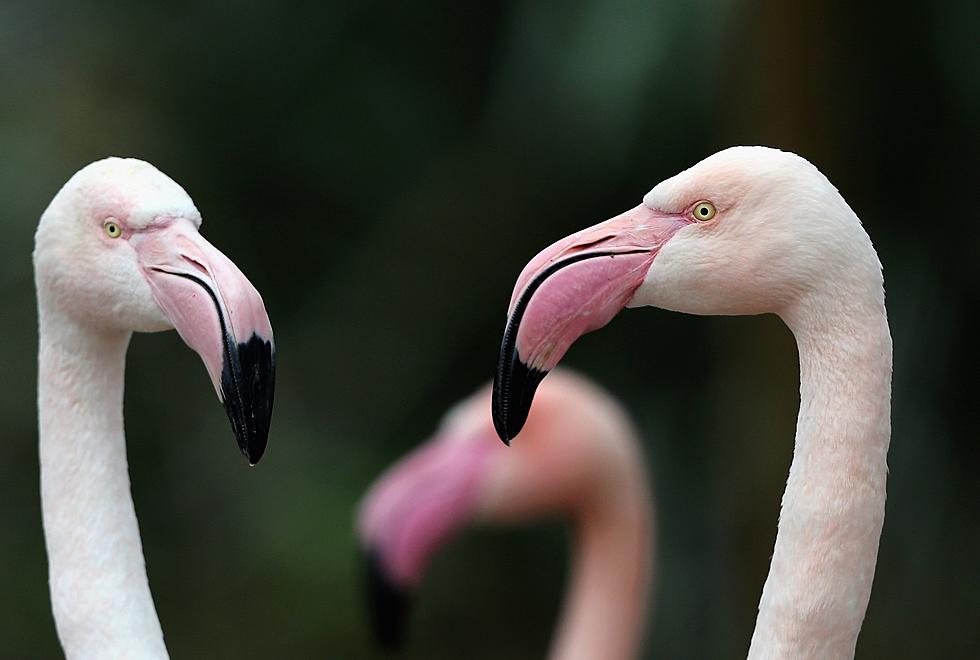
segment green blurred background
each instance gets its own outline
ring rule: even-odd
[[[978,284],[977,226],[980,4],[969,0],[910,5],[838,2],[429,2],[50,2],[7,0],[0,5],[0,275],[2,346],[0,500],[0,647],[8,658],[54,658],[59,650],[49,609],[38,495],[35,384],[36,319],[30,256],[36,220],[64,180],[86,163],[110,154],[147,158],[184,185],[204,214],[204,235],[237,262],[264,295],[277,334],[279,379],[270,448],[260,467],[247,469],[199,360],[173,333],[135,336],[128,359],[126,417],[132,480],[152,589],[171,653],[176,658],[380,658],[366,631],[352,518],[359,496],[379,471],[430,434],[444,409],[492,375],[511,287],[525,262],[552,240],[633,206],[654,183],[731,144],[767,144],[801,153],[826,173],[864,221],[884,264],[895,355],[893,431],[887,514],[873,596],[858,647],[858,658],[980,658],[980,520],[975,390]],[[565,361],[619,395],[641,424],[660,513],[660,571],[645,658],[742,657],[750,638],[791,453],[798,395],[796,347],[790,334],[774,317],[697,318],[645,308],[576,343]],[[567,568],[567,531],[555,521],[521,531],[469,531],[436,559],[417,605],[407,658],[541,658],[547,647]]]

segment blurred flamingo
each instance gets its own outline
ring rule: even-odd
[[[59,637],[67,658],[167,658],[167,652],[149,588],[130,489],[123,425],[123,388],[125,355],[132,332],[175,328],[188,345],[200,354],[231,422],[238,443],[251,465],[260,460],[267,443],[274,388],[274,354],[272,331],[261,297],[237,267],[199,234],[200,214],[184,190],[154,167],[140,160],[111,158],[88,165],[66,182],[42,216],[36,233],[34,259],[39,319],[39,374],[38,393],[42,512],[48,558],[52,608]]]
[[[752,658],[852,658],[870,595],[884,513],[887,451],[889,443],[892,346],[886,315],[881,266],[867,233],[836,189],[813,165],[797,155],[763,147],[734,147],[718,153],[654,187],[634,209],[561,240],[537,255],[521,273],[513,294],[494,387],[493,416],[499,436],[508,443],[522,428],[537,385],[579,336],[607,324],[622,308],[649,305],[697,314],[778,314],[795,334],[800,356],[801,400],[793,460],[783,498],[775,546],[748,655]],[[682,350],[656,341],[643,348],[649,351]]]
[[[391,647],[402,642],[409,595],[418,587],[432,555],[466,524],[515,525],[560,512],[575,525],[575,555],[570,587],[550,654],[552,660],[622,660],[636,657],[642,637],[651,579],[652,509],[647,480],[634,429],[623,410],[606,393],[577,375],[559,371],[540,389],[520,445],[509,450],[497,440],[488,411],[490,388],[485,387],[450,411],[434,438],[381,475],[362,502],[358,523],[360,540],[369,557],[369,598],[375,632],[382,643]]]

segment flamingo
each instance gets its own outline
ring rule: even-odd
[[[251,465],[258,462],[266,447],[273,400],[275,360],[272,330],[261,297],[238,268],[199,234],[201,216],[184,189],[147,162],[109,157],[82,168],[61,188],[42,215],[36,234],[34,260],[39,322],[39,444],[43,524],[49,564],[49,586],[57,632],[67,659],[168,657],[148,584],[138,527],[130,492],[122,413],[125,352],[133,332],[176,328],[183,340],[200,355],[229,418],[240,448]]]
[[[623,660],[636,657],[642,637],[651,580],[652,508],[647,480],[633,425],[618,404],[607,394],[580,376],[559,371],[542,387],[530,416],[523,443],[509,450],[498,442],[488,410],[489,384],[450,410],[434,438],[382,474],[361,503],[358,525],[360,541],[369,558],[369,598],[375,631],[381,643],[392,647],[402,641],[409,595],[417,589],[432,555],[467,523],[514,525],[557,512],[568,518],[575,526],[576,548],[570,590],[550,653],[551,660]]]
[[[884,513],[887,451],[889,443],[892,346],[886,314],[881,266],[870,239],[853,211],[823,174],[801,156],[765,147],[733,147],[717,153],[654,187],[636,208],[556,242],[537,255],[522,271],[513,293],[494,384],[492,412],[497,434],[507,443],[522,430],[537,385],[580,335],[604,326],[624,307],[652,306],[695,314],[734,315],[776,313],[796,337],[800,362],[800,406],[793,459],[781,507],[775,546],[748,652],[748,658],[852,658],[870,595]],[[658,342],[645,349],[654,352],[665,349]]]

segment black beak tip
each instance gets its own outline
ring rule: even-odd
[[[258,464],[265,452],[267,444],[267,437],[263,437],[260,442],[259,439],[254,439],[250,442],[246,443],[242,448],[243,453],[247,459],[250,466],[254,466]]]
[[[510,446],[512,437],[508,429],[506,416],[504,412],[506,397],[505,393],[498,394],[497,382],[495,379],[492,394],[492,419],[496,433],[500,439],[505,445]]]
[[[275,384],[275,350],[270,340],[265,340],[253,334],[247,342],[235,344],[229,336],[226,340],[226,352],[221,381],[224,406],[240,449],[252,466],[256,465],[265,453],[271,421]]]
[[[501,440],[509,446],[512,439],[518,435],[527,420],[536,390],[548,371],[530,367],[520,359],[515,349],[511,354],[511,358],[507,360],[502,356],[494,381],[492,391],[492,417],[495,429]]]
[[[397,650],[403,646],[406,638],[407,623],[412,601],[411,593],[391,579],[384,568],[379,554],[375,548],[368,548],[364,553],[366,562],[365,573],[365,587],[370,626],[375,637],[380,646],[389,650]]]
[[[267,435],[258,436],[254,434],[247,428],[240,426],[239,421],[241,417],[237,411],[232,409],[226,399],[224,403],[226,412],[231,422],[236,441],[241,452],[248,461],[249,466],[254,466],[258,464],[265,452],[267,445]]]

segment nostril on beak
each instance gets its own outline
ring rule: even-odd
[[[558,255],[556,259],[592,248],[605,243],[615,238],[615,234],[608,234],[587,243],[578,244],[571,246]]]
[[[207,269],[198,261],[184,254],[181,254],[181,258],[192,266],[196,269],[201,273],[209,277],[211,276]]]

